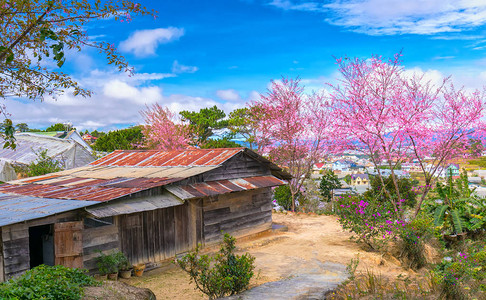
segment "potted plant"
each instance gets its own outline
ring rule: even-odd
[[[117,252],[116,255],[117,255],[118,263],[118,267],[120,271],[120,277],[127,279],[131,277],[132,267],[126,256],[121,252]]]
[[[142,276],[145,268],[145,264],[143,263],[139,264],[137,264],[133,266],[135,276],[140,277]]]
[[[107,274],[108,279],[112,280],[116,280],[118,276],[118,261],[116,253],[109,254],[107,255],[103,253],[100,250],[100,257],[99,255],[97,264],[100,274],[106,275]]]

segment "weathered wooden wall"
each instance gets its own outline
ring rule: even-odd
[[[59,222],[75,221],[80,220],[77,212],[70,212],[30,221],[25,223],[19,223],[1,227],[2,246],[3,266],[3,273],[0,277],[4,280],[8,280],[21,274],[30,269],[29,236],[29,227],[58,223]]]
[[[197,223],[201,229],[202,223],[201,206],[195,201],[188,201],[183,205],[150,211],[126,215],[119,216],[120,247],[132,264],[152,262],[158,262],[173,257],[179,253],[185,252],[194,248],[198,242],[202,241],[202,229],[197,230]]]
[[[264,188],[262,189],[252,190],[248,191],[221,195],[217,197],[208,197],[203,199],[204,203],[203,208],[205,242],[209,243],[217,241],[222,238],[222,231],[230,234],[234,236],[243,236],[263,231],[271,228],[272,216],[271,188]]]
[[[271,175],[271,171],[266,167],[259,162],[243,153],[239,153],[239,154],[225,162],[222,166],[216,169],[203,174],[203,181],[209,181],[225,179],[232,179],[248,177],[256,176],[260,176]]]
[[[117,218],[114,218],[114,224],[100,227],[88,228],[84,229],[83,234],[83,260],[84,268],[87,269],[91,272],[97,269],[97,259],[100,255],[100,251],[106,254],[109,254],[119,250],[120,247],[119,242],[119,236],[118,231]]]

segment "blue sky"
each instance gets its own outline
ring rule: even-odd
[[[486,76],[486,0],[327,0],[323,1],[289,0],[232,0],[210,1],[179,0],[175,1],[142,1],[143,5],[158,11],[158,18],[134,18],[130,23],[108,20],[96,22],[86,29],[93,37],[114,43],[135,69],[137,75],[129,77],[107,65],[97,52],[88,50],[78,53],[68,53],[67,62],[61,70],[70,74],[85,86],[96,93],[89,99],[74,97],[68,92],[56,100],[47,99],[43,103],[8,99],[6,105],[15,123],[26,122],[32,127],[43,128],[55,122],[71,122],[79,129],[97,129],[108,130],[142,123],[139,111],[147,105],[157,102],[178,111],[185,109],[194,110],[216,104],[227,112],[243,105],[265,92],[270,80],[282,77],[300,77],[309,91],[325,88],[323,83],[336,80],[338,76],[334,57],[349,56],[369,57],[373,54],[389,57],[403,49],[403,64],[408,72],[424,72],[434,81],[451,74],[455,83],[470,89],[483,87]]]

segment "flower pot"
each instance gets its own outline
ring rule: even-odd
[[[118,277],[118,273],[110,273],[112,274],[108,274],[108,279],[111,280],[116,281]]]
[[[134,265],[133,268],[134,268],[134,272],[135,276],[140,277],[142,276],[145,268],[145,264],[137,264],[139,265]]]
[[[94,277],[96,280],[107,280],[107,274],[102,274],[104,275],[99,274],[95,274]]]
[[[130,270],[121,270],[120,273],[120,277],[126,279],[130,278],[131,276],[132,271]]]

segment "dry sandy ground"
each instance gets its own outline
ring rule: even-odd
[[[311,268],[318,264],[328,262],[346,265],[359,254],[360,265],[357,269],[363,271],[367,268],[373,268],[375,272],[387,277],[394,277],[400,274],[410,273],[400,267],[398,260],[392,258],[384,259],[377,253],[367,252],[354,242],[349,240],[350,234],[342,229],[334,216],[324,216],[301,214],[292,214],[274,213],[273,218],[274,223],[288,226],[288,232],[277,231],[246,239],[237,242],[238,252],[248,252],[255,256],[256,272],[257,276],[252,282],[252,287],[263,283],[287,278],[296,272]],[[195,286],[184,272],[174,265],[169,264],[165,267],[146,272],[143,277],[130,279],[126,282],[132,285],[151,289],[159,299],[182,299],[186,300],[199,299],[208,299],[203,294],[195,290]]]

